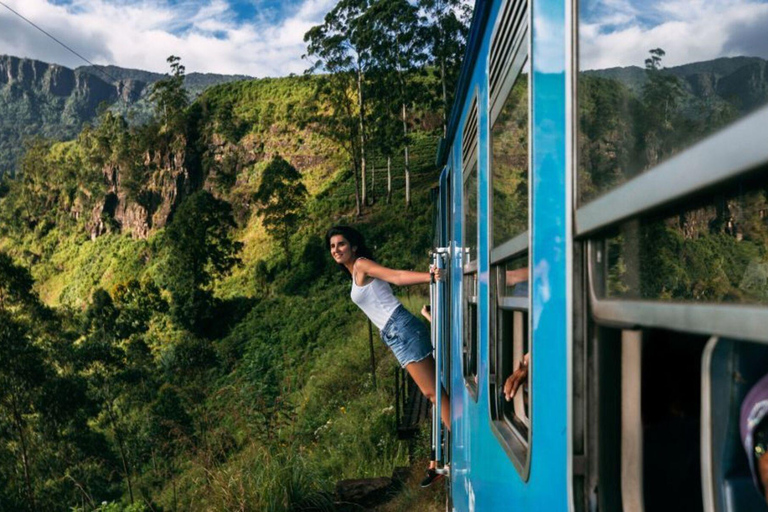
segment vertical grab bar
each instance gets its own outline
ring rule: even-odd
[[[440,398],[439,365],[436,363],[436,380],[435,403],[432,408],[431,453],[437,462],[439,459],[439,437],[440,419],[439,410]],[[439,356],[439,351],[437,335],[437,326],[435,306],[436,302],[436,297],[437,281],[432,273],[430,280],[430,313],[431,317],[430,326],[431,342],[435,359],[436,361]],[[431,266],[436,267],[438,257],[436,253],[432,253],[431,258]]]
[[[435,405],[433,409],[433,425],[435,456],[438,473],[447,474],[447,468],[443,467],[442,440],[443,427],[441,417],[442,392],[443,388],[442,375],[443,356],[442,345],[444,322],[442,310],[445,284],[443,280],[435,281],[433,277],[431,287],[431,302],[433,345],[435,352],[436,383],[435,398]],[[444,258],[446,249],[440,248],[433,254],[433,263],[437,269],[445,269]]]

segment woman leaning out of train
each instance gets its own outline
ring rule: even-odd
[[[436,385],[435,366],[429,332],[425,325],[405,308],[393,294],[390,285],[404,286],[429,283],[432,277],[442,280],[442,270],[430,268],[430,272],[417,272],[387,268],[375,262],[372,253],[365,244],[364,238],[356,229],[346,226],[334,226],[326,233],[326,243],[333,259],[352,279],[351,296],[352,300],[380,330],[381,338],[393,352],[400,365],[406,369],[424,395],[434,403],[436,395]],[[447,394],[443,389],[440,406],[442,422],[450,430],[450,404]],[[425,487],[442,477],[435,470],[435,462],[431,461],[422,485]]]

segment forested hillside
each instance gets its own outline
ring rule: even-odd
[[[392,14],[374,9],[348,17],[349,4],[341,1],[320,29],[308,34],[310,53],[325,64],[312,75],[238,82],[212,87],[190,103],[182,63],[172,57],[170,74],[152,86],[152,121],[134,125],[117,112],[106,111],[69,141],[36,139],[28,143],[16,176],[0,180],[0,509],[26,511],[335,510],[333,488],[338,479],[390,475],[394,467],[408,464],[407,446],[396,438],[393,389],[395,361],[374,334],[375,372],[372,376],[367,322],[348,298],[349,283],[329,259],[322,234],[334,223],[355,224],[366,234],[380,262],[396,267],[425,270],[432,233],[431,189],[436,183],[435,155],[450,97],[442,97],[443,81],[455,81],[460,44],[440,60],[421,54],[406,69],[382,48],[366,47],[372,56],[365,73],[326,59],[334,42],[348,46],[328,31],[353,32],[334,20],[362,20],[372,28]],[[391,1],[376,8],[400,9],[436,56],[427,23],[409,3]],[[424,509],[435,494],[404,493],[392,510]],[[426,288],[399,291],[408,307],[419,308]],[[433,11],[433,23],[456,15],[450,2],[443,12]],[[424,2],[420,10],[436,9],[434,2]]]
[[[587,71],[579,75],[579,201],[583,204],[651,169],[753,112],[768,103],[768,63],[763,59],[751,57],[724,58],[669,68],[663,67],[664,49],[651,49],[645,68],[619,68]],[[768,211],[768,191],[763,180],[750,178],[727,186],[719,186],[711,199],[689,204],[677,211],[664,211],[628,222],[608,238],[608,283],[606,294],[614,297],[687,301],[763,303],[768,299],[765,292],[767,271],[764,262],[768,229],[764,220]]]
[[[121,68],[114,66],[83,66],[73,70],[63,66],[0,54],[0,175],[14,172],[24,148],[24,142],[36,136],[58,141],[71,139],[76,136],[86,123],[94,123],[101,105],[123,115],[133,124],[143,124],[151,118],[152,106],[149,96],[154,83],[164,78],[162,74]],[[207,87],[249,77],[191,73],[185,77],[185,87],[193,99],[201,94]]]

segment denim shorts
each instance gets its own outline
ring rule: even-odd
[[[429,329],[403,306],[399,305],[380,332],[382,340],[393,352],[400,365],[404,368],[411,363],[421,361],[432,354],[432,348]]]

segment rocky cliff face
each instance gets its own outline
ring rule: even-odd
[[[132,111],[134,122],[139,123],[151,118],[152,106],[148,99],[152,83],[163,78],[163,74],[126,69],[113,66],[81,67],[73,70],[59,65],[4,55],[0,55],[0,177],[7,172],[14,172],[17,162],[23,151],[24,141],[31,137],[40,136],[57,140],[67,140],[75,138],[85,124],[94,121],[101,103],[105,103],[118,112],[125,114]],[[198,95],[211,86],[248,77],[191,73],[185,79],[192,98]]]
[[[103,169],[104,177],[107,187],[107,193],[92,211],[90,221],[87,226],[91,239],[95,239],[99,236],[113,229],[129,233],[136,238],[146,238],[151,230],[164,227],[170,220],[174,211],[184,198],[194,191],[198,180],[189,170],[187,154],[184,149],[166,152],[154,151],[144,154],[144,166],[152,170],[147,182],[138,198],[130,198],[127,191],[121,185],[121,170],[118,166],[108,165]]]

